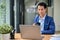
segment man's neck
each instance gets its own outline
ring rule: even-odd
[[[42,18],[47,14],[43,15],[40,15],[40,18]]]

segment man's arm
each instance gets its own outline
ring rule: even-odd
[[[34,19],[33,26],[35,26],[37,22],[37,21],[38,17],[37,19],[38,15],[36,15]]]

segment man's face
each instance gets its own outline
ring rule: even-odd
[[[41,15],[45,15],[46,11],[46,7],[45,9],[44,6],[38,6],[37,10],[40,16]]]

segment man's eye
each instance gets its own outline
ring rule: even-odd
[[[39,10],[40,10],[40,9],[39,8]]]
[[[43,10],[42,8],[41,10]]]

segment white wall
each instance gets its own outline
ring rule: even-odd
[[[54,16],[56,27],[56,31],[60,31],[60,0],[54,0]]]
[[[48,7],[48,16],[49,16],[53,17],[54,11],[53,13],[53,8],[52,7]]]

